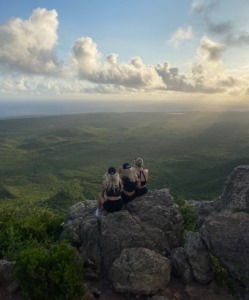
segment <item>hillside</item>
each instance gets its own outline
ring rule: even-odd
[[[183,114],[153,113],[121,113],[86,114],[0,120],[0,161],[1,165],[0,176],[1,201],[9,200],[17,202],[30,201],[45,201],[63,191],[79,199],[95,199],[98,192],[102,176],[108,166],[112,165],[118,166],[125,161],[132,162],[135,157],[141,156],[150,170],[150,188],[170,188],[174,195],[182,194],[188,199],[213,199],[221,193],[225,179],[236,165],[249,163],[249,112],[204,113],[192,112]]]

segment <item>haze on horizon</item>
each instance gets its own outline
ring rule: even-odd
[[[59,112],[126,111],[157,111],[216,110],[249,110],[249,58],[247,54],[249,46],[249,1],[204,0],[146,1],[142,0],[118,2],[114,0],[100,1],[71,1],[70,5],[58,0],[32,1],[18,2],[11,0],[0,4],[0,116]]]

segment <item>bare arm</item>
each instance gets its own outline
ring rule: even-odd
[[[149,177],[149,170],[148,169],[144,169],[144,173],[146,178],[145,177],[146,181],[147,181]]]
[[[105,192],[106,188],[104,184],[101,185],[101,190],[100,194],[103,199],[105,195]]]

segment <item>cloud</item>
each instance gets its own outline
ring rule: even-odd
[[[244,46],[249,45],[249,32],[242,32],[232,33],[232,32],[225,37],[225,41],[228,45],[233,46]]]
[[[57,12],[54,10],[49,11],[45,9],[37,8],[39,9],[34,10],[31,16],[28,20],[22,20],[18,18],[11,20],[0,26],[0,38],[1,42],[0,47],[0,63],[1,69],[12,71],[39,74],[50,74],[48,75],[58,74],[61,64],[56,57],[54,52],[54,48],[57,43],[58,38],[57,33],[58,22],[57,17]]]
[[[189,73],[185,75],[180,73],[179,69],[173,66],[168,62],[164,62],[153,65],[145,65],[139,56],[134,57],[126,63],[119,63],[117,53],[112,53],[104,57],[98,48],[97,44],[89,37],[84,37],[76,40],[72,48],[73,63],[78,73],[78,78],[84,82],[88,81],[91,85],[84,88],[84,92],[88,93],[107,94],[144,93],[151,91],[163,93],[169,91],[192,93],[207,93],[205,94],[226,92],[231,93],[236,90],[236,94],[242,91],[241,85],[241,81],[227,72],[223,63],[222,56],[226,49],[223,44],[215,42],[206,36],[200,39],[200,44],[196,51],[197,55],[192,65]]]
[[[232,23],[227,21],[225,22],[214,23],[208,18],[207,17],[206,22],[208,26],[208,31],[217,35],[222,35],[230,33],[232,30],[233,32],[233,27]]]
[[[170,41],[169,39],[169,43],[173,44],[176,48],[182,41],[186,40],[190,40],[193,39],[193,35],[192,28],[193,27],[189,26],[185,28],[179,27],[172,35]]]
[[[206,0],[195,0],[192,2],[192,6],[191,9],[193,13],[198,14],[203,14],[205,15],[216,8],[218,3],[218,1],[216,0],[211,0],[208,4]]]
[[[199,49],[198,50],[198,54],[202,59],[203,60],[216,63],[221,60],[222,53],[226,50],[224,49],[226,49],[224,45],[216,43],[207,37],[205,35],[201,40]]]
[[[188,83],[187,78],[183,75],[179,75],[179,71],[178,68],[172,67],[170,67],[170,64],[166,62],[159,64],[156,66],[156,70],[158,73],[162,78],[168,90],[183,91],[187,92],[194,91],[193,87],[192,85]]]
[[[208,3],[204,2],[204,0],[194,0],[192,4],[192,11],[195,15],[199,15],[206,28],[208,33],[213,34],[220,37],[223,43],[224,43],[228,46],[232,46],[236,47],[249,45],[249,31],[242,31],[235,26],[231,21],[226,21],[214,22],[211,17],[211,12],[218,6],[218,1],[214,0]]]
[[[85,37],[77,40],[74,44],[72,50],[74,62],[77,65],[80,79],[81,78],[90,79],[96,77],[98,73],[100,61],[99,60],[102,54],[98,51],[97,46],[90,37]]]
[[[162,79],[158,74],[153,66],[147,65],[144,64],[140,57],[133,57],[128,63],[118,64],[118,54],[111,54],[107,56],[104,62],[101,61],[102,55],[98,49],[96,44],[90,37],[85,37],[77,40],[74,44],[72,49],[73,61],[78,70],[78,75],[80,79],[87,80],[91,82],[103,84],[109,84],[120,85],[129,88],[161,88],[165,86]]]
[[[224,65],[222,57],[226,49],[223,43],[218,43],[206,36],[202,37],[194,59],[188,70],[183,74],[180,69],[165,61],[152,65],[144,63],[140,56],[136,56],[125,62],[119,62],[119,54],[111,53],[104,56],[100,51],[96,42],[90,37],[83,37],[76,40],[72,46],[70,63],[66,65],[66,61],[62,63],[56,58],[55,49],[58,39],[57,33],[58,23],[56,11],[37,8],[28,20],[14,19],[0,26],[0,65],[1,93],[8,94],[60,96],[75,95],[79,97],[84,94],[135,94],[146,95],[150,93],[164,95],[169,91],[192,93],[222,93],[238,94],[246,91],[248,87],[246,80],[240,79],[238,75],[229,74]],[[249,37],[246,32],[235,35],[232,26],[229,22],[217,23],[208,22],[206,17],[206,23],[213,32],[227,39],[228,44],[249,42]],[[184,28],[178,28],[172,36],[170,42],[176,46],[182,41],[193,38],[192,26]],[[204,14],[212,9],[217,2],[212,0],[208,7],[201,1],[193,1],[193,9]],[[68,73],[66,82],[61,75],[67,67]],[[29,76],[34,74],[38,76]]]
[[[189,76],[189,80],[191,80],[195,92],[204,93],[227,93],[232,95],[244,93],[245,89],[244,87],[245,81],[241,78],[231,75],[226,69],[223,62],[222,55],[226,49],[223,44],[216,43],[206,36],[205,36],[200,40],[200,44],[197,50],[197,56],[195,60],[192,65],[192,76],[193,77]]]
[[[238,46],[249,45],[249,32],[245,31],[236,30],[232,23],[228,21],[216,23],[212,22],[210,18],[206,16],[206,24],[208,32],[217,36],[220,36],[225,44],[229,46]]]

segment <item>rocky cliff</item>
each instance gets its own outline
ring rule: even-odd
[[[96,287],[101,287],[111,286],[112,292],[101,296],[102,300],[134,299],[173,300],[180,299],[203,300],[214,299],[218,300],[249,299],[249,166],[238,166],[228,178],[221,196],[213,201],[191,202],[192,211],[195,217],[198,229],[194,232],[184,232],[184,221],[179,209],[168,189],[156,190],[151,190],[145,195],[135,199],[124,207],[120,212],[112,213],[103,213],[98,219],[94,214],[96,207],[95,201],[80,202],[72,206],[64,226],[63,237],[67,237],[77,249],[85,270],[86,286],[90,287],[84,299],[93,299],[100,296],[99,291]],[[213,257],[237,286],[236,296],[231,296],[215,284],[216,271],[214,267]],[[11,288],[13,281],[9,275],[13,268],[12,264],[2,260],[0,271],[0,284]]]
[[[153,295],[167,286],[172,276],[178,277],[186,284],[196,282],[202,285],[206,285],[213,281],[215,276],[212,260],[213,255],[228,273],[240,286],[242,299],[248,299],[249,277],[249,166],[240,166],[235,169],[226,182],[223,194],[216,201],[204,202],[194,202],[193,211],[200,229],[196,232],[189,232],[184,234],[184,222],[177,205],[167,189],[150,191],[145,195],[136,199],[124,207],[122,211],[110,214],[103,214],[99,219],[94,216],[95,202],[89,201],[75,204],[70,210],[67,221],[64,227],[64,233],[77,248],[84,264],[87,278],[99,280],[103,275],[111,281],[115,290],[120,293]]]
[[[120,292],[147,294],[154,293],[164,286],[169,281],[171,269],[169,260],[167,257],[172,250],[180,246],[183,241],[183,220],[178,208],[168,190],[152,191],[130,203],[120,212],[108,214],[104,214],[99,218],[95,217],[96,204],[92,201],[78,203],[72,207],[69,213],[67,222],[64,227],[64,234],[69,237],[71,243],[78,247],[80,255],[85,263],[86,272],[88,276],[98,276],[104,273],[111,279],[114,284],[115,289]]]
[[[249,213],[249,166],[238,166],[228,178],[221,196],[213,202],[196,203],[194,206],[194,212],[196,215],[200,227],[199,231],[203,240],[207,246],[210,253],[211,253],[218,258],[222,266],[228,271],[229,275],[243,286],[246,299],[249,299]]]

